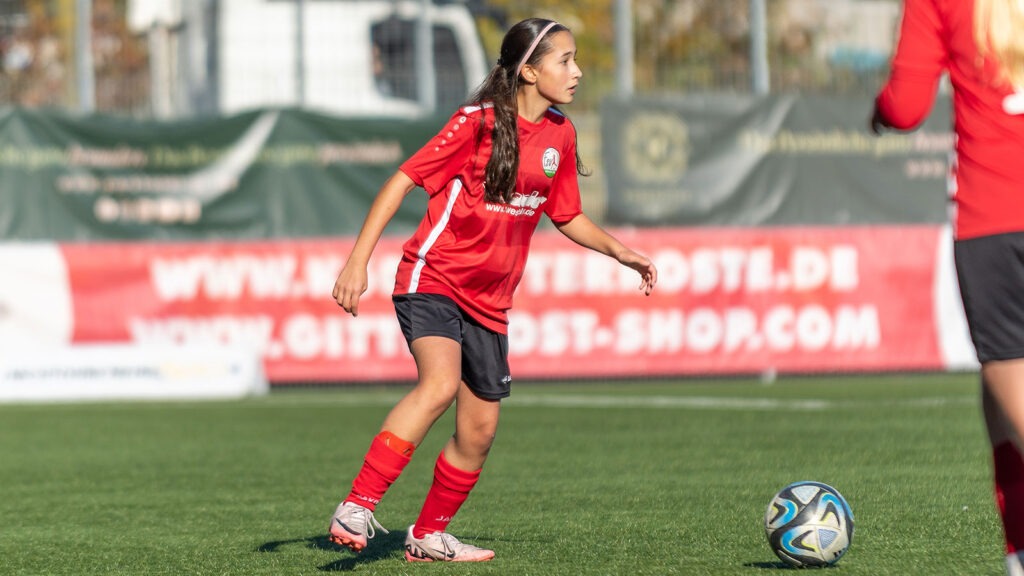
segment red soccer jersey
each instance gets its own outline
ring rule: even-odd
[[[956,141],[955,235],[961,239],[1024,230],[1024,115],[1016,103],[1024,94],[1015,95],[1012,86],[995,84],[996,68],[993,63],[979,57],[973,34],[974,0],[906,0],[900,34],[889,81],[875,101],[882,118],[897,129],[911,129],[920,124],[930,111],[942,73],[947,70],[954,89],[954,118]]]
[[[581,213],[581,201],[577,182],[575,130],[566,117],[551,108],[537,124],[518,118],[520,160],[515,193],[508,204],[486,202],[484,195],[485,168],[492,148],[493,109],[488,106],[466,106],[456,112],[437,135],[399,168],[429,194],[427,211],[412,238],[405,243],[396,279],[395,294],[420,293],[442,294],[452,298],[465,312],[490,330],[507,334],[507,311],[511,308],[513,295],[525,269],[530,241],[543,213],[556,223],[566,223]]]

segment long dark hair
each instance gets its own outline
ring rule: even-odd
[[[519,164],[518,112],[517,91],[520,77],[517,70],[524,55],[539,35],[553,21],[539,18],[531,18],[519,22],[510,28],[504,37],[497,62],[486,78],[472,95],[467,103],[477,105],[492,104],[494,114],[494,127],[492,131],[492,152],[485,169],[485,197],[487,201],[508,203],[515,189]],[[525,64],[537,66],[542,58],[553,48],[550,39],[555,33],[569,30],[565,26],[555,23],[544,35]],[[590,173],[582,163],[577,150],[576,161],[578,174],[586,176]],[[482,123],[486,115],[481,115]]]

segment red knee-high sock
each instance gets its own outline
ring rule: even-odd
[[[391,485],[395,482],[409,461],[415,448],[413,444],[403,440],[386,431],[377,435],[372,441],[361,468],[353,482],[351,491],[344,501],[353,502],[373,511]]]
[[[430,533],[443,532],[466,499],[478,480],[482,470],[466,471],[456,468],[446,460],[442,451],[436,462],[433,481],[420,514],[415,523],[413,533],[414,538],[421,538]]]
[[[1006,442],[994,448],[994,474],[996,498],[1004,528],[1007,553],[1011,554],[1020,551],[1024,551],[1024,460],[1011,442]]]

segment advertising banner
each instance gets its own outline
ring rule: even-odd
[[[238,346],[143,346],[132,344],[79,344],[70,346],[6,348],[0,355],[0,402],[81,401],[195,399],[229,399],[268,393],[269,385],[263,374],[262,359]]]
[[[51,110],[0,109],[0,239],[26,241],[88,241],[287,238],[356,234],[379,186],[444,123],[444,119],[397,120],[343,119],[295,109],[260,110],[233,116],[169,122],[132,120],[98,115],[82,117]],[[425,208],[426,196],[418,193],[405,201],[391,224],[394,231],[414,229]]]
[[[514,379],[666,376],[782,372],[942,370],[971,357],[961,322],[949,321],[959,313],[943,240],[949,232],[939,226],[884,227],[612,230],[626,243],[651,256],[659,269],[659,283],[650,297],[638,292],[639,276],[604,256],[584,250],[554,231],[539,231],[509,319],[510,357]],[[14,276],[0,290],[0,348],[34,341],[42,345],[128,343],[150,346],[239,346],[260,352],[270,382],[354,382],[412,380],[416,372],[394,315],[390,298],[402,241],[389,236],[381,241],[369,265],[369,289],[361,301],[358,318],[345,314],[331,298],[331,288],[354,239],[239,242],[28,245],[0,249],[0,265]],[[39,278],[61,279],[39,294],[20,288]]]
[[[950,98],[938,97],[929,119],[917,131],[873,136],[867,129],[873,103],[870,98],[799,95],[688,94],[670,97],[635,96],[627,100],[610,99],[604,102],[601,114],[602,163],[607,185],[607,221],[613,224],[647,226],[734,226],[855,225],[944,223],[948,217],[947,179],[953,144]]]
[[[297,109],[263,109],[232,116],[167,122],[131,120],[100,115],[78,116],[51,110],[0,109],[0,239],[28,241],[163,241],[285,239],[355,235],[379,186],[445,122],[443,118],[409,120],[340,118]],[[604,219],[610,225],[665,226],[747,226],[941,224],[947,219],[947,176],[952,143],[949,99],[940,96],[928,121],[917,132],[874,137],[866,131],[871,99],[789,95],[690,94],[672,97],[637,96],[628,100],[609,99],[603,103],[600,118],[601,170],[607,190]],[[392,221],[390,233],[411,232],[425,209],[426,195],[412,193]],[[594,135],[580,134],[584,146]]]

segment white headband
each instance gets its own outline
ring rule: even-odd
[[[524,54],[516,69],[515,77],[518,78],[522,69],[542,39],[549,30],[557,24],[557,22],[552,21],[544,27],[541,31],[535,38],[533,42]]]

